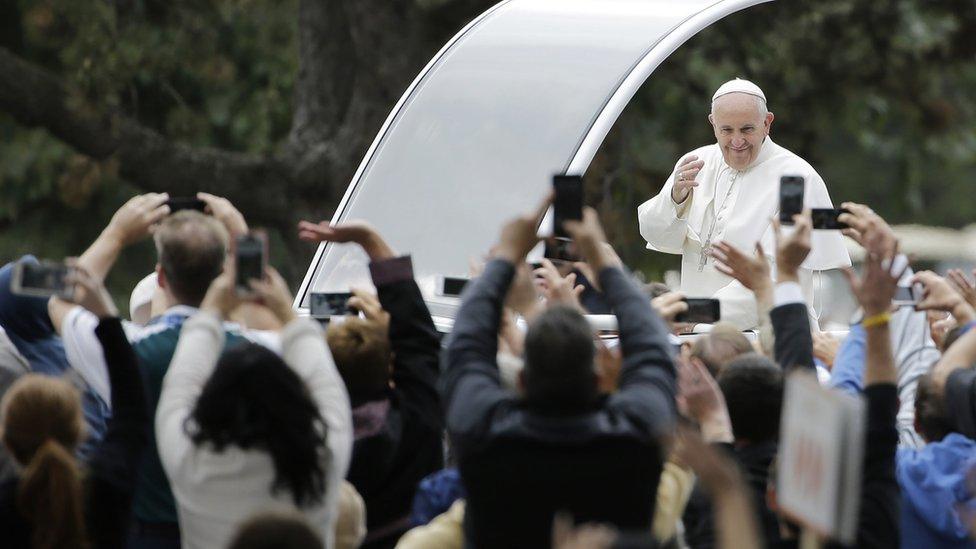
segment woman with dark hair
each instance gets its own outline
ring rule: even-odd
[[[352,442],[351,413],[347,392],[327,349],[317,321],[296,318],[285,282],[270,268],[264,281],[252,281],[253,293],[281,322],[282,357],[263,347],[241,341],[230,341],[220,323],[240,303],[234,288],[234,275],[229,269],[212,283],[199,313],[186,322],[164,382],[156,417],[156,431],[160,456],[177,501],[184,548],[225,548],[240,525],[249,517],[270,507],[297,509],[315,527],[328,548],[332,547],[339,489],[348,468]]]
[[[18,379],[4,396],[2,403],[2,441],[22,469],[16,478],[0,484],[0,534],[2,547],[43,549],[92,547],[120,548],[125,546],[137,469],[141,455],[148,442],[149,415],[144,388],[132,349],[127,341],[116,309],[100,281],[79,270],[68,281],[83,288],[81,305],[100,318],[96,334],[103,348],[109,375],[113,413],[108,422],[105,436],[95,449],[84,474],[74,455],[84,433],[80,394],[74,386],[60,378],[29,374]]]

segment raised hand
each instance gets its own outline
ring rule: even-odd
[[[596,211],[590,207],[584,207],[582,221],[564,221],[564,226],[577,245],[583,256],[597,274],[605,267],[619,267],[621,263],[619,258],[607,242],[605,234]]]
[[[684,299],[684,293],[673,291],[661,295],[651,300],[652,307],[662,318],[671,323],[677,315],[687,311],[688,307],[687,303]]]
[[[976,311],[953,286],[949,281],[933,272],[929,271],[922,271],[912,276],[912,282],[923,286],[923,298],[916,306],[916,310],[925,311],[935,310],[951,313],[960,324],[976,319]]]
[[[571,306],[585,313],[580,303],[579,298],[585,288],[581,285],[576,284],[576,273],[570,273],[563,277],[553,263],[547,259],[543,259],[541,267],[532,272],[539,277],[535,279],[547,301],[547,304],[563,304]]]
[[[674,182],[671,192],[671,198],[676,203],[682,203],[689,195],[692,189],[699,185],[695,181],[696,176],[704,166],[704,161],[699,159],[694,155],[690,155],[681,160],[680,164],[675,171]]]
[[[874,253],[886,257],[895,257],[893,252],[897,245],[897,239],[892,229],[884,219],[867,206],[851,202],[844,202],[841,207],[851,213],[841,214],[837,220],[850,226],[841,232],[856,241],[870,253]]]
[[[238,209],[226,198],[199,191],[195,196],[206,204],[205,211],[211,215],[224,225],[232,239],[242,236],[248,233],[249,229],[244,217]]]
[[[499,241],[494,250],[495,256],[517,265],[523,262],[527,254],[538,242],[537,230],[542,219],[552,202],[554,195],[550,192],[535,211],[518,217],[507,222],[503,227]]]
[[[887,256],[870,253],[865,259],[863,276],[859,277],[849,268],[844,270],[854,295],[863,309],[866,315],[872,316],[888,312],[891,307],[891,303],[896,291],[898,282],[908,267],[907,263],[897,272],[892,270],[892,259],[897,255],[898,247],[897,240]]]
[[[829,334],[820,332],[816,330],[812,332],[813,344],[813,356],[826,364],[828,369],[832,369],[833,363],[841,343],[841,341]]]
[[[396,257],[395,253],[374,227],[365,221],[353,220],[332,225],[325,221],[315,223],[303,220],[298,223],[299,239],[310,242],[327,242],[344,243],[351,242],[360,245],[370,258],[374,261]]]
[[[235,267],[232,261],[228,261],[225,265],[224,272],[214,279],[209,288],[200,307],[201,310],[212,312],[220,318],[228,318],[230,314],[238,305],[241,301],[236,289],[235,278]]]
[[[947,272],[947,277],[949,281],[955,288],[971,306],[976,307],[976,284],[970,282],[962,272],[961,270],[956,269],[952,269]],[[976,277],[976,268],[971,272]]]
[[[390,314],[384,310],[377,296],[373,293],[367,290],[360,288],[352,288],[351,291],[353,295],[348,302],[348,307],[361,311],[366,319],[374,322],[383,327],[384,332],[388,331],[390,320]]]
[[[804,210],[802,214],[793,215],[794,231],[788,235],[783,235],[778,218],[773,218],[773,225],[777,248],[776,252],[777,280],[782,281],[798,281],[798,270],[808,255],[811,249],[811,240],[812,222],[809,208]]]
[[[65,278],[66,285],[72,285],[82,288],[82,292],[76,291],[72,292],[70,301],[79,305],[94,314],[100,319],[120,316],[110,295],[101,280],[91,275],[82,268],[77,266],[76,260],[70,259],[66,261],[70,268]]]
[[[724,274],[737,280],[745,287],[755,292],[772,286],[769,264],[766,259],[761,243],[757,242],[754,255],[749,256],[742,252],[726,241],[720,241],[712,248],[710,253],[715,260],[715,268]]]
[[[277,318],[283,325],[287,324],[297,316],[292,306],[293,302],[293,297],[283,277],[273,268],[268,266],[265,271],[265,277],[259,280],[253,279],[249,283],[254,293],[254,299],[265,305]]]
[[[113,216],[105,230],[109,234],[125,247],[150,235],[155,225],[171,212],[166,202],[169,198],[168,193],[149,193],[136,196],[127,201]]]

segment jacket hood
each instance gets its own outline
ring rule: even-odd
[[[903,496],[903,503],[908,506],[927,527],[946,537],[962,540],[968,538],[968,531],[959,513],[959,508],[964,507],[976,513],[976,497],[968,485],[967,474],[976,464],[976,442],[954,432],[939,442],[932,443],[920,449],[902,448],[898,450],[896,473]]]

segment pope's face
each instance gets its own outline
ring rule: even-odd
[[[748,168],[758,156],[764,139],[768,136],[774,116],[770,111],[763,117],[756,97],[745,93],[732,93],[719,97],[715,102],[709,120],[713,126],[714,133],[726,163],[734,169],[741,170]]]

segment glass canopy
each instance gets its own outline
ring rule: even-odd
[[[549,189],[553,173],[583,174],[616,118],[639,87],[669,54],[700,30],[731,13],[768,0],[507,0],[496,5],[461,30],[428,64],[396,105],[364,158],[332,220],[366,219],[377,227],[398,252],[412,254],[416,277],[435,316],[452,318],[455,301],[433,295],[436,275],[467,276],[470,256],[485,253],[495,241],[503,221],[534,206]],[[322,244],[314,258],[295,302],[305,309],[309,292],[346,292],[350,286],[371,286],[364,254],[353,245]]]

